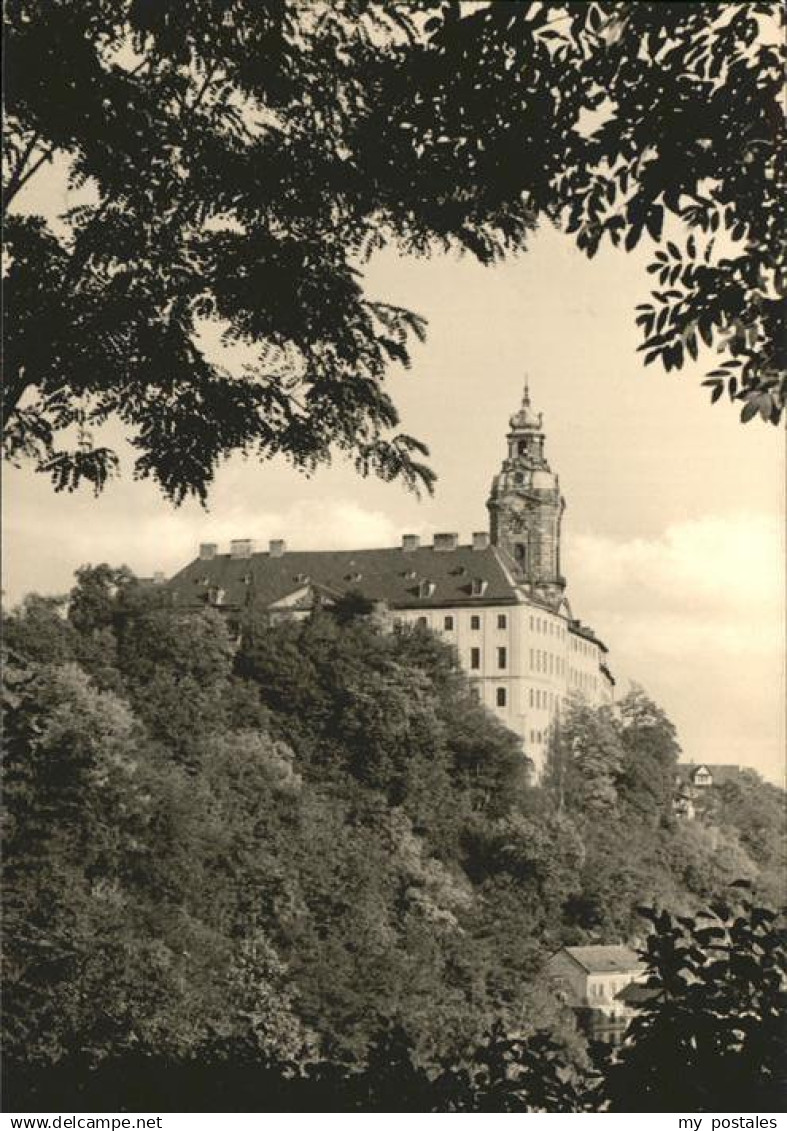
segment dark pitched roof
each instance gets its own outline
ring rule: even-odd
[[[605,653],[609,651],[605,644],[597,637],[592,629],[580,621],[575,619],[570,622],[568,631],[575,635],[579,636],[596,645]]]
[[[740,766],[730,764],[690,763],[677,763],[676,770],[679,781],[691,784],[697,771],[704,768],[710,772],[715,786],[737,779],[741,772]]]
[[[207,560],[195,559],[167,583],[180,607],[206,604],[208,590],[217,588],[223,591],[222,605],[235,609],[251,603],[266,608],[309,583],[336,592],[359,591],[372,600],[386,601],[392,608],[423,608],[465,605],[514,604],[520,599],[495,546],[477,550],[468,545],[438,552],[429,546],[405,552],[400,548],[340,551],[287,551],[281,557],[259,552],[244,558],[222,554]],[[430,596],[420,596],[418,584],[427,580],[435,586]],[[483,594],[473,595],[473,580],[485,582]]]
[[[591,945],[587,946],[568,946],[564,948],[565,952],[585,969],[589,973],[626,973],[642,969],[644,964],[641,958],[630,948],[622,945]]]
[[[630,982],[615,994],[616,999],[633,1006],[641,1005],[653,999],[658,996],[659,991],[656,987],[647,986],[637,982]]]

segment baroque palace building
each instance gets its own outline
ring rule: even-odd
[[[573,617],[560,564],[561,522],[566,503],[545,455],[542,416],[532,410],[527,385],[520,410],[510,418],[506,453],[487,502],[490,518],[489,531],[474,533],[469,544],[460,544],[457,533],[435,533],[431,545],[423,545],[417,535],[404,534],[399,547],[338,551],[290,551],[283,540],[270,541],[267,551],[258,551],[252,539],[233,540],[226,554],[213,543],[201,544],[198,557],[168,581],[173,600],[181,609],[216,606],[237,620],[249,606],[267,611],[272,618],[306,616],[317,606],[329,606],[347,593],[359,593],[371,600],[389,623],[423,625],[454,645],[479,699],[520,737],[537,775],[543,767],[550,725],[567,697],[574,692],[596,705],[613,701],[614,681],[607,663],[607,648],[591,629]]]

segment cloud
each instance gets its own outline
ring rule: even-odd
[[[711,515],[669,526],[658,538],[624,540],[583,533],[566,541],[566,567],[575,612],[594,625],[610,646],[613,670],[624,679],[642,682],[678,724],[686,756],[692,760],[729,761],[754,766],[778,781],[783,777],[784,725],[784,559],[782,526],[773,516],[745,514],[729,516]]]
[[[781,525],[773,515],[754,515],[710,516],[669,526],[658,539],[619,540],[587,534],[570,539],[567,546],[571,575],[592,586],[598,596],[616,595],[618,605],[622,598],[641,609],[643,597],[676,614],[700,610],[712,618],[732,608],[749,609],[753,619],[779,602],[783,590]]]
[[[88,498],[94,520],[81,522],[79,500],[68,499],[69,506],[52,512],[44,523],[35,509],[14,508],[7,520],[7,552],[4,563],[6,597],[12,605],[30,590],[44,592],[63,591],[71,586],[73,570],[81,563],[127,564],[142,577],[159,570],[170,576],[194,557],[200,541],[214,541],[226,549],[232,538],[255,538],[264,549],[269,539],[284,538],[293,549],[329,549],[377,547],[396,544],[401,534],[383,512],[362,507],[353,500],[337,497],[296,501],[280,509],[264,509],[228,499],[212,515],[191,504],[176,510],[159,507],[135,514],[132,539],[126,509]]]

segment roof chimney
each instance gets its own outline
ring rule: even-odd
[[[474,550],[485,550],[489,545],[489,534],[486,530],[481,532],[474,532],[472,536],[472,545]]]
[[[457,548],[458,540],[458,533],[441,533],[434,535],[433,544],[433,550],[442,552],[447,551],[452,551]]]
[[[199,560],[211,560],[215,558],[218,548],[216,543],[204,543],[199,545]]]
[[[283,557],[286,551],[286,541],[279,539],[269,541],[269,556],[272,558],[278,558]]]
[[[242,559],[249,558],[254,551],[255,547],[254,541],[250,539],[237,539],[230,542],[230,557],[234,559]]]
[[[417,550],[420,545],[420,539],[418,535],[412,534],[406,534],[402,536],[402,550],[405,552],[411,552]]]

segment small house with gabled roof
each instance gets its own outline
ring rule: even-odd
[[[676,767],[677,785],[700,791],[708,789],[714,786],[718,787],[728,782],[736,780],[740,774],[740,766],[731,764],[684,763],[679,763]]]
[[[552,981],[562,993],[567,1003],[577,1010],[593,1009],[608,1019],[621,1019],[630,1015],[630,1006],[621,992],[632,983],[640,981],[646,972],[644,962],[630,947],[617,945],[565,946],[548,959],[547,969]]]

